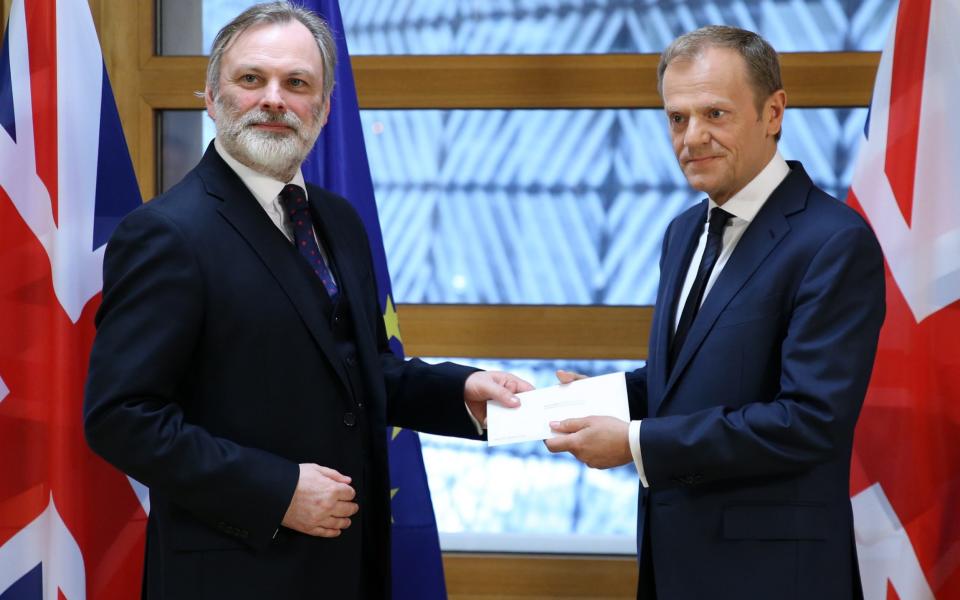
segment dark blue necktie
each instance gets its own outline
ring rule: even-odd
[[[704,292],[711,273],[721,252],[723,233],[725,227],[732,215],[718,207],[711,210],[709,221],[707,237],[701,261],[694,281],[685,302],[670,349],[670,358],[669,367],[672,368],[687,336],[704,297]]]
[[[279,194],[281,201],[287,212],[293,229],[295,243],[301,255],[320,279],[331,300],[335,301],[338,294],[338,288],[324,259],[320,252],[314,233],[314,225],[304,189],[296,185],[287,184]]]

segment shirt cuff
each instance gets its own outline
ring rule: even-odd
[[[468,405],[466,401],[464,401],[464,406],[470,419],[476,430],[478,436],[482,436],[484,432],[485,428],[485,424],[481,424],[474,416],[470,410]]]
[[[633,460],[639,476],[640,481],[644,488],[649,488],[642,460],[641,450],[639,436],[640,427],[642,422],[641,420],[630,421],[628,432],[628,439]]]

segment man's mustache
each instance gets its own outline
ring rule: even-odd
[[[299,133],[302,124],[300,119],[294,113],[278,113],[261,110],[245,114],[240,120],[240,126],[245,127],[262,124],[281,124],[287,126],[295,132]]]

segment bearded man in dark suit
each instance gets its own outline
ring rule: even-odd
[[[483,372],[448,363],[433,365],[394,358],[388,347],[365,229],[347,200],[304,182],[300,166],[327,120],[336,54],[333,39],[322,19],[302,8],[278,2],[251,7],[220,31],[212,48],[205,94],[208,114],[216,121],[217,135],[198,166],[171,190],[132,212],[118,227],[105,252],[103,297],[91,359],[84,411],[87,438],[94,451],[151,489],[143,595],[147,599],[386,598],[390,592],[390,515],[386,424],[449,435],[479,438],[489,398],[513,406],[513,394],[531,388],[526,382],[505,373]]]

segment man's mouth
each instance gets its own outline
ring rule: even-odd
[[[282,132],[294,132],[293,128],[284,123],[270,122],[263,122],[259,123],[252,123],[250,126],[258,130],[281,133]]]
[[[700,165],[705,164],[711,160],[715,159],[720,157],[710,155],[712,156],[701,156],[688,158],[684,161],[685,165],[691,165],[696,166]]]

